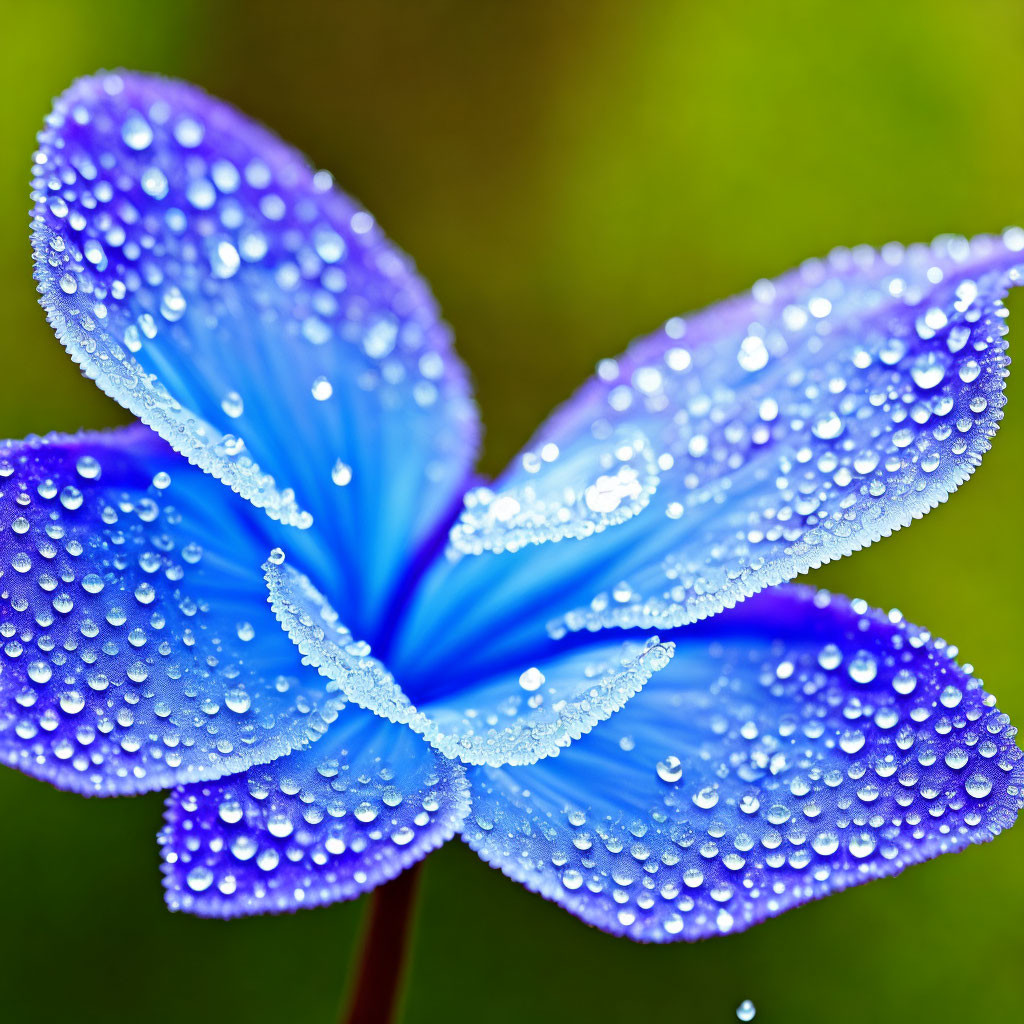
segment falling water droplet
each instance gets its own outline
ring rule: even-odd
[[[736,1011],[736,1016],[739,1021],[747,1022],[753,1020],[756,1014],[756,1008],[753,1002],[746,998],[738,1007]]]

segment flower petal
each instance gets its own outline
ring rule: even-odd
[[[1014,739],[1016,731],[976,680],[954,662],[956,650],[892,614],[888,618],[860,603],[789,585],[774,589],[723,615],[674,633],[677,652],[670,666],[609,723],[573,745],[558,757],[524,769],[470,769],[474,809],[462,835],[484,860],[595,926],[639,940],[670,941],[738,931],[799,904],[868,880],[898,873],[906,866],[992,837],[1013,824],[1022,802],[1024,761]]]
[[[111,794],[142,792],[237,771],[300,748],[319,735],[334,712],[317,676],[306,671],[267,607],[259,563],[268,538],[251,524],[271,523],[178,456],[148,428],[137,426],[109,432],[30,439],[0,444],[0,760],[60,787],[86,793]]]
[[[842,249],[684,321],[675,318],[618,359],[602,362],[596,376],[542,427],[524,454],[490,488],[468,492],[465,511],[450,535],[452,547],[466,553],[520,549],[514,557],[483,554],[439,566],[420,593],[404,628],[414,642],[459,607],[461,628],[431,653],[440,663],[475,645],[481,630],[500,620],[528,635],[549,624],[555,632],[615,626],[666,629],[713,614],[762,589],[866,545],[928,511],[960,484],[980,461],[1000,420],[1007,363],[1003,298],[1024,267],[1024,231],[1015,228],[1000,238],[940,239],[931,246]]]
[[[532,661],[496,671],[462,686],[458,665],[435,679],[414,672],[409,679],[414,688],[407,693],[362,642],[357,642],[310,580],[284,562],[283,552],[276,551],[265,566],[271,607],[307,662],[317,668],[346,698],[391,721],[408,725],[445,755],[472,764],[529,764],[554,754],[620,709],[671,658],[673,647],[654,638],[603,637],[583,645],[561,645],[549,640]]]
[[[412,551],[451,513],[475,455],[479,427],[466,376],[427,288],[365,212],[274,135],[195,87],[133,72],[82,78],[60,97],[40,136],[34,179],[33,247],[42,302],[62,342],[87,375],[192,461],[285,523],[307,526],[311,515],[333,536],[350,624],[361,626],[380,611]]]
[[[284,552],[275,548],[263,566],[270,606],[286,636],[294,643],[303,657],[303,662],[317,668],[322,676],[332,681],[334,690],[341,692],[345,698],[394,723],[409,724],[420,722],[421,716],[389,672],[371,653],[371,647],[364,641],[356,640],[324,596],[314,587],[309,578],[285,562]]]
[[[470,809],[464,767],[437,754],[413,732],[355,708],[346,708],[332,725],[326,737],[307,750],[221,781],[179,787],[168,797],[165,826],[160,836],[167,903],[171,909],[218,917],[291,910],[354,898],[395,876],[452,837]]]
[[[591,639],[584,645],[553,646],[543,655],[476,680],[469,686],[453,684],[452,679],[432,681],[430,696],[420,704],[430,723],[424,734],[441,752],[474,765],[527,765],[555,755],[625,706],[671,658],[674,650],[672,643],[661,643],[658,637],[632,636],[626,639],[613,634]]]

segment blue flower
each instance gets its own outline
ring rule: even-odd
[[[903,527],[945,499],[980,463],[1003,411],[1005,293],[1022,279],[1024,233],[837,251],[706,311],[669,321],[616,360],[606,360],[493,483],[473,475],[480,430],[467,378],[427,289],[369,215],[270,133],[189,85],[123,72],[80,80],[56,102],[36,154],[32,235],[37,281],[52,327],[80,369],[142,422],[124,429],[7,442],[0,453],[0,750],[6,763],[70,791],[107,796],[171,788],[161,842],[168,905],[203,915],[229,916],[323,904],[367,892],[457,834],[489,864],[604,930],[658,942],[737,931],[795,905],[994,836],[1017,817],[1024,771],[1013,728],[952,647],[899,617],[786,581]]]

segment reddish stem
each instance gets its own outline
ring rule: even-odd
[[[350,1003],[340,1019],[343,1024],[393,1024],[402,982],[403,969],[408,946],[420,867],[419,862],[394,879],[374,890],[369,914],[369,922],[362,944],[357,976]]]

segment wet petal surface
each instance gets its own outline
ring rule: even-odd
[[[191,467],[146,427],[138,426],[109,432],[31,439],[0,444],[0,759],[62,788],[104,794],[142,792],[194,779],[211,778],[280,756],[320,735],[333,714],[321,680],[303,666],[266,604],[260,563],[267,541],[250,521],[268,522],[210,477]]]
[[[325,738],[307,750],[221,781],[179,787],[168,798],[165,827],[160,835],[168,906],[205,916],[226,917],[289,910],[352,899],[390,879],[452,837],[470,808],[464,767],[441,756],[410,730],[349,706],[342,711]]]
[[[264,567],[273,611],[308,663],[318,669],[344,697],[391,721],[408,725],[445,755],[472,764],[528,764],[555,754],[625,705],[672,656],[672,645],[660,643],[657,637],[624,637],[615,634],[603,635],[585,644],[561,646],[549,640],[541,657],[473,680],[468,686],[453,665],[447,675],[432,679],[413,673],[407,691],[371,653],[368,645],[355,639],[307,577],[290,567],[279,550]]]
[[[648,942],[690,939],[738,931],[799,904],[989,838],[1013,824],[1021,804],[1024,766],[1013,728],[978,682],[955,663],[956,650],[893,614],[888,617],[859,603],[788,585],[769,591],[720,616],[671,633],[678,649],[671,663],[613,719],[554,758],[526,768],[470,768],[473,808],[462,835],[485,861],[599,928]]]
[[[463,514],[450,533],[455,550],[478,555],[484,551],[512,551],[537,542],[542,535],[547,541],[585,538],[637,516],[649,503],[659,484],[659,470],[648,439],[641,433],[624,429],[601,445],[579,450],[575,458],[559,459],[556,447],[542,446],[529,462],[538,479],[525,478],[522,482],[496,490],[488,486],[479,486],[466,493]],[[539,471],[548,457],[559,465],[544,474]]]
[[[928,511],[960,484],[980,461],[1001,416],[1006,361],[1003,299],[1024,266],[1024,231],[1015,228],[1000,238],[940,239],[930,246],[843,249],[685,320],[676,317],[618,359],[601,362],[596,376],[543,426],[527,449],[483,495],[473,491],[450,537],[453,559],[436,567],[412,605],[402,630],[412,643],[458,609],[458,625],[430,655],[440,663],[478,647],[479,632],[500,621],[505,644],[540,633],[617,626],[665,629],[715,613],[770,585],[866,545]],[[590,465],[591,474],[572,472],[575,503],[525,523],[526,495],[561,494],[569,467]],[[617,477],[611,464],[627,433],[642,437],[650,472]],[[600,510],[597,529],[590,494]]]
[[[427,288],[363,210],[271,133],[191,85],[120,72],[80,80],[60,97],[41,134],[34,174],[33,246],[42,301],[59,338],[85,373],[192,461],[283,522],[307,527],[313,518],[331,537],[337,565],[335,600],[362,636],[374,632],[407,561],[456,502],[476,452],[478,425],[464,372]]]

